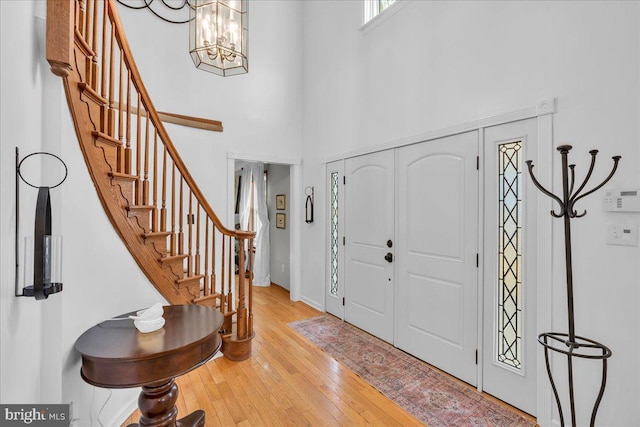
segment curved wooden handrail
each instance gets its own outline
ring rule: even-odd
[[[124,53],[124,59],[128,66],[132,74],[132,81],[141,96],[143,105],[148,112],[150,119],[157,129],[161,140],[167,149],[171,157],[175,162],[180,172],[185,179],[188,185],[196,195],[197,199],[205,209],[207,213],[212,219],[219,230],[225,234],[240,238],[241,236],[237,230],[232,230],[224,226],[206,199],[187,168],[171,140],[152,102],[135,63],[128,41],[124,35],[124,30],[114,0],[104,0],[108,2],[108,6],[109,15],[116,30],[115,35]],[[242,238],[248,238],[256,235],[252,232],[245,232],[249,234],[242,235]]]
[[[53,73],[62,77],[75,129],[90,175],[107,216],[127,248],[147,277],[169,302],[175,304],[209,304],[219,308],[224,315],[223,354],[233,360],[249,358],[254,333],[251,294],[253,259],[252,251],[254,232],[227,228],[218,217],[193,178],[165,129],[161,115],[154,107],[134,60],[114,0],[47,0],[47,57]],[[236,276],[234,264],[239,272],[247,272]],[[238,326],[232,325],[233,315]]]

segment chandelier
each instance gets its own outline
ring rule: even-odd
[[[248,25],[247,0],[190,0],[190,53],[196,67],[223,76],[237,75],[248,72],[247,50],[248,46]]]
[[[157,17],[169,23],[180,24],[189,23],[189,51],[196,67],[223,76],[235,75],[248,72],[248,27],[247,0],[115,0],[120,4],[128,8],[137,10],[147,9]]]

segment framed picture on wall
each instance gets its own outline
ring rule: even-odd
[[[276,216],[276,227],[280,229],[285,229],[286,227],[286,214],[284,213],[277,213]]]
[[[280,195],[276,195],[276,209],[279,210],[285,210],[286,208],[286,195],[284,194],[278,194]]]

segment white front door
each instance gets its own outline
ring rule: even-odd
[[[343,276],[344,270],[344,248],[343,244],[344,230],[344,187],[343,183],[344,175],[344,162],[342,160],[333,162],[327,164],[327,200],[328,212],[329,236],[327,248],[327,258],[329,261],[327,267],[327,274],[328,280],[325,299],[326,305],[326,311],[344,320],[344,286],[345,280]]]
[[[532,415],[536,412],[536,248],[536,191],[527,174],[525,160],[536,161],[537,119],[529,119],[484,129],[484,178],[485,182],[484,235],[484,291],[483,390]]]
[[[394,305],[393,248],[388,246],[394,237],[394,150],[384,151],[345,160],[345,227],[346,231],[345,262],[345,320],[366,331],[388,342],[393,343],[393,309]]]
[[[398,347],[473,385],[477,382],[476,352],[477,346],[477,279],[478,227],[478,172],[476,164],[478,149],[478,132],[474,131],[406,147],[399,149],[398,172],[398,224],[399,232],[397,254],[398,271],[397,342]]]

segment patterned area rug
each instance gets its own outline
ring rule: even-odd
[[[512,412],[432,368],[427,364],[360,330],[330,315],[324,315],[317,317],[289,323],[291,327],[340,362],[353,371],[397,404],[430,427],[531,427],[535,425],[519,415]]]

